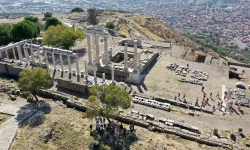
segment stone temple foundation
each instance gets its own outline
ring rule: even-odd
[[[108,47],[108,38],[107,34],[101,35],[103,36],[98,35],[93,32],[86,34],[87,40],[88,50],[88,71],[96,71],[100,73],[104,73],[111,76],[112,82],[114,82],[114,77],[116,80],[135,83],[140,83],[144,78],[146,74],[148,69],[153,66],[153,64],[159,56],[158,51],[148,50],[149,49],[138,48],[137,43],[139,42],[135,39],[131,41],[134,42],[133,47],[128,47],[126,42],[123,47],[121,46],[117,49],[113,50],[113,49]],[[103,38],[104,46],[104,53],[100,56],[99,49],[99,37]],[[97,42],[93,43],[96,45],[91,45],[91,40]],[[95,57],[93,60],[93,56]]]
[[[98,28],[98,30],[95,30],[95,26],[93,26],[86,31],[86,45],[87,55],[88,59],[83,62],[79,62],[79,56],[75,53],[69,50],[66,50],[38,45],[26,40],[13,44],[8,45],[0,48],[0,60],[10,60],[15,63],[21,66],[38,66],[51,69],[55,72],[60,72],[61,77],[56,73],[57,78],[65,78],[65,74],[68,74],[69,76],[68,80],[72,80],[72,77],[77,77],[76,82],[83,82],[87,85],[93,85],[100,84],[113,83],[116,81],[122,81],[126,82],[139,83],[143,80],[149,69],[153,66],[154,62],[158,59],[159,54],[157,50],[149,49],[143,49],[141,42],[134,39],[126,39],[130,43],[125,43],[117,48],[113,48],[109,47],[108,42],[109,37],[107,33],[103,32]],[[102,40],[103,42],[103,47],[98,46]],[[85,65],[81,66],[80,67],[80,63]],[[74,61],[74,67],[73,64]]]

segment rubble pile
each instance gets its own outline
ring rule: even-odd
[[[179,79],[180,82],[188,83],[200,85],[202,86],[203,84],[200,80],[196,79],[186,79],[182,78],[184,79]]]
[[[175,71],[176,76],[177,75],[185,76],[192,70],[190,68],[182,66],[180,66],[174,63],[175,64],[170,64],[167,66],[167,70],[168,69],[172,71]]]
[[[235,95],[244,96],[245,95],[245,91],[241,89],[235,89],[234,92]]]
[[[143,105],[146,105],[147,106],[156,108],[161,109],[166,111],[170,111],[170,104],[168,103],[159,102],[157,101],[144,98],[135,96],[134,98],[133,96],[133,102],[136,103]]]
[[[21,94],[20,90],[13,86],[7,84],[3,84],[1,85],[0,86],[0,92],[1,92],[5,93],[9,95],[9,99],[13,101],[15,101],[17,96],[21,95]]]
[[[120,111],[120,116],[116,117],[117,120],[130,124],[132,123],[139,126],[150,129],[150,130],[154,131],[167,133],[174,134],[181,137],[204,144],[208,144],[209,145],[222,147],[226,148],[230,148],[231,146],[228,142],[223,139],[213,136],[211,136],[203,132],[198,128],[194,126],[184,123],[173,120],[166,118],[159,118],[153,117],[155,116],[151,114],[147,114],[133,110],[130,111],[132,112],[128,112]]]
[[[194,70],[193,72],[192,70],[191,76],[192,78],[200,80],[207,81],[209,76],[208,73],[198,70]]]

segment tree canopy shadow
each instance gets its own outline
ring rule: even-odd
[[[35,103],[31,103],[24,106],[20,108],[20,109],[17,113],[19,114],[16,116],[16,120],[20,122],[21,122],[20,127],[21,128],[27,126],[31,127],[33,128],[38,126],[44,123],[45,115],[50,113],[51,111],[51,107],[49,103],[45,102],[37,102]],[[35,114],[32,114],[33,113]]]

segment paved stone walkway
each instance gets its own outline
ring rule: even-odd
[[[9,150],[10,147],[14,138],[19,124],[27,118],[34,114],[36,111],[37,110],[27,107],[23,106],[22,108],[17,108],[19,107],[9,104],[1,104],[0,107],[0,113],[4,113],[6,114],[13,115],[13,117],[2,124],[0,130],[0,150]]]

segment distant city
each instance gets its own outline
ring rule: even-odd
[[[84,9],[92,8],[114,10],[121,10],[148,15],[154,17],[161,19],[174,29],[182,33],[199,34],[208,34],[213,33],[219,40],[220,44],[227,46],[232,46],[237,45],[241,50],[250,46],[250,4],[249,0],[153,0],[155,1],[149,0],[1,0],[0,7],[0,13],[28,13],[37,14],[46,12],[61,13],[66,13],[75,7],[80,7]]]

